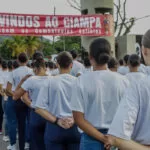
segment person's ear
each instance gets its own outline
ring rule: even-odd
[[[146,55],[147,57],[148,53],[147,47],[146,49],[143,45],[142,48],[142,53],[145,57]]]

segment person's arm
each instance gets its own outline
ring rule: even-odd
[[[24,89],[20,88],[16,90],[15,91],[13,95],[13,100],[19,100],[17,99],[21,98],[21,96],[23,96],[26,91]]]
[[[72,122],[71,124],[67,122],[69,121],[68,120],[57,118],[57,117],[53,115],[49,112],[46,110],[40,108],[36,108],[35,111],[35,112],[45,119],[46,120],[52,123],[56,124],[65,129],[70,129],[68,128],[72,127]]]
[[[108,138],[108,142],[109,144],[114,146],[122,150],[150,150],[150,146],[146,146],[142,145],[130,140],[126,140],[122,139],[112,136],[107,136]],[[109,150],[110,147],[108,146],[107,148],[107,146],[105,147]]]
[[[93,137],[98,140],[105,143],[107,139],[106,137],[95,128],[87,121],[84,119],[84,114],[80,112],[74,111],[73,110],[73,115],[75,122],[79,127],[81,129],[87,134],[92,137]]]
[[[31,103],[31,99],[30,101],[27,91],[22,97],[23,101],[28,107],[32,108]]]
[[[12,88],[12,84],[9,82],[7,83],[6,94],[8,96],[13,96]]]

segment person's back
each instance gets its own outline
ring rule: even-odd
[[[132,139],[133,140],[141,144],[145,145],[149,145],[150,143],[150,129],[149,131],[150,118],[149,113],[150,115],[150,99],[149,101],[150,93],[150,77],[148,76],[144,77],[139,83],[132,84],[131,89],[130,87],[127,91],[127,93],[122,100],[122,101],[111,125],[109,132],[109,134],[114,136],[128,140]]]
[[[25,66],[21,66],[19,67],[13,71],[12,72],[12,76],[15,88],[16,88],[19,83],[23,77],[25,77],[27,75],[32,75],[33,73],[32,69],[28,68],[30,67]]]
[[[130,83],[134,84],[138,82],[144,78],[145,77],[147,76],[143,73],[141,72],[131,72],[127,74],[126,75],[126,76]]]
[[[73,86],[73,88],[77,88],[81,87],[81,94],[83,97],[83,101],[86,105],[84,109],[86,116],[85,114],[85,119],[89,121],[91,123],[98,129],[103,129],[109,128],[110,125],[115,114],[126,87],[128,86],[128,81],[122,76],[117,73],[112,72],[108,70],[104,70],[102,71],[98,71],[90,72],[80,77],[79,76],[78,83],[80,85]],[[95,120],[95,115],[98,114],[100,118]],[[72,97],[74,97],[77,93],[72,92]],[[76,107],[75,105],[74,108]]]

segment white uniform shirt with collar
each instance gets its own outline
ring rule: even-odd
[[[93,71],[79,77],[76,81],[72,88],[72,93],[71,102],[72,110],[84,113],[84,116],[86,120],[92,124],[95,128],[100,129],[107,129],[109,128],[117,109],[123,95],[126,89],[126,88],[129,84],[128,80],[123,76],[117,73],[112,72],[108,70],[105,70],[101,71]]]
[[[84,68],[78,72],[78,74],[82,75],[87,73],[93,71],[93,67],[88,67],[90,68]]]
[[[134,84],[138,82],[144,78],[145,77],[147,76],[143,73],[141,72],[130,72],[127,74],[126,75],[127,78],[131,84]]]
[[[109,134],[126,140],[130,140],[131,139],[141,144],[146,145],[150,145],[150,131],[149,127],[150,123],[150,76],[146,76],[146,77],[142,79],[139,83],[133,84],[132,85],[127,91],[123,98],[115,116],[113,121],[109,130]]]
[[[125,74],[129,73],[129,67],[127,66],[121,66],[119,67],[117,72],[121,74],[122,75],[127,75]]]
[[[25,77],[27,75],[33,75],[33,73],[34,75],[33,70],[26,66],[20,66],[20,67],[12,71],[13,72],[9,75],[8,82],[12,84],[14,88],[13,90],[16,89],[17,85],[19,84],[23,77]]]
[[[76,77],[79,72],[80,70],[81,72],[84,68],[83,64],[82,64],[79,62],[75,60],[73,62],[73,66],[71,72],[70,73],[71,75]]]
[[[32,102],[31,105],[31,107],[35,108],[36,101],[41,88],[45,86],[48,82],[49,78],[53,78],[50,76],[33,76],[29,78],[22,84],[21,88],[22,88],[27,92],[29,93],[29,96]]]
[[[49,83],[44,87],[40,90],[36,104],[36,107],[40,108],[45,109],[54,115],[61,118],[62,117],[72,117],[72,112],[70,103],[71,101],[71,89],[74,82],[76,78],[68,74],[61,74],[59,75],[49,79]]]

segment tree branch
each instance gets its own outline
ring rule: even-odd
[[[81,7],[80,4],[76,0],[67,0],[68,4],[73,8],[79,11],[81,11]],[[72,2],[74,2],[72,3]],[[73,4],[73,3],[75,3]]]

